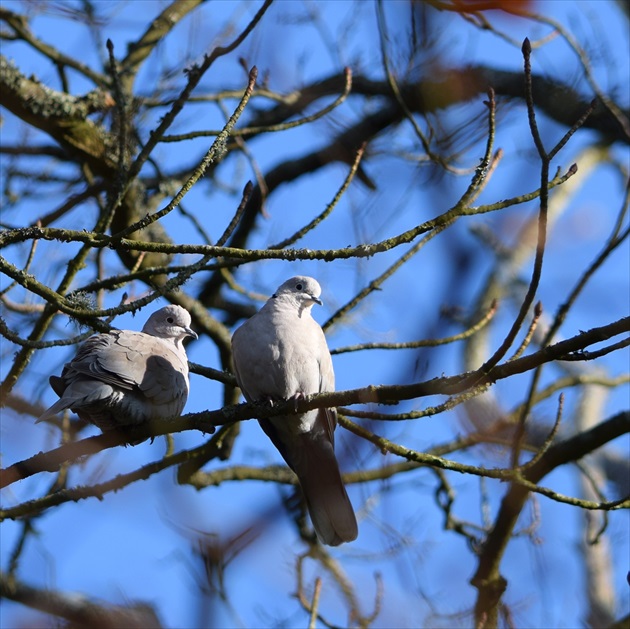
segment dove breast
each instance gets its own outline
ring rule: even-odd
[[[334,374],[330,357],[321,328],[315,325],[310,315],[300,318],[294,310],[270,309],[260,318],[253,318],[246,322],[235,332],[233,341],[234,361],[238,368],[239,382],[246,398],[251,401],[266,399],[289,399],[299,393],[304,394],[334,390]],[[321,364],[327,366],[323,375],[320,368]]]

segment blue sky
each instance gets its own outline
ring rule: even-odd
[[[198,603],[194,579],[202,574],[182,537],[182,531],[211,531],[225,538],[247,527],[270,508],[282,509],[278,487],[261,483],[233,483],[200,491],[176,485],[172,469],[99,500],[90,499],[53,509],[35,523],[39,534],[29,541],[18,572],[29,584],[79,592],[115,603],[139,599],[155,604],[166,627],[306,626],[306,619],[293,598],[295,555],[302,550],[288,517],[275,519],[227,569],[225,577],[230,603],[216,604],[206,617]],[[385,582],[383,609],[374,627],[442,625],[430,612],[456,614],[472,607],[475,593],[469,583],[476,561],[460,537],[443,529],[442,515],[434,502],[435,477],[427,470],[418,470],[389,483],[352,486],[348,489],[360,520],[359,540],[333,551],[362,596],[364,613],[371,607],[375,591],[374,572],[381,571]],[[329,335],[330,348],[371,340],[410,341],[437,329],[441,336],[458,330],[439,317],[443,304],[470,306],[494,261],[469,231],[472,223],[490,228],[509,247],[519,226],[537,211],[535,203],[461,223],[431,243]],[[376,80],[383,77],[372,2],[281,2],[276,3],[239,51],[249,65],[256,64],[274,90],[287,91],[340,71],[344,64]],[[425,168],[387,155],[387,151],[420,150],[409,125],[403,125],[377,142],[364,168],[378,186],[374,194],[356,180],[328,220],[298,245],[310,248],[333,248],[391,236],[445,211],[467,187],[470,176],[433,179]],[[511,586],[506,595],[518,626],[580,627],[586,609],[575,602],[585,586],[575,548],[581,535],[579,511],[538,497],[537,544],[525,535],[511,543],[502,566]],[[550,316],[600,249],[619,212],[625,183],[613,167],[603,164],[574,178],[578,186],[551,229],[539,297]],[[613,2],[538,2],[533,8],[565,26],[588,50],[599,86],[626,108],[630,102],[627,22],[619,18]],[[151,93],[164,68],[173,69],[172,85],[180,84],[181,69],[224,40],[222,33],[229,23],[237,33],[257,9],[260,3],[210,2],[180,24],[167,42],[156,50],[138,78],[141,93]],[[237,280],[249,289],[269,294],[288,276],[304,273],[320,279],[325,305],[313,314],[321,323],[401,254],[394,251],[357,262],[261,262],[239,269]],[[387,352],[345,354],[333,357],[339,390],[460,372],[461,347],[449,347],[406,356],[393,365]],[[273,194],[251,245],[263,248],[292,233],[329,203],[348,171],[336,163]],[[537,188],[540,173],[522,104],[501,107],[496,143],[506,154],[478,203],[487,203]],[[625,242],[588,285],[561,332],[566,337],[628,314],[630,252]],[[481,32],[454,14],[444,13],[433,24],[441,41],[437,49],[443,66],[479,63],[513,71],[522,67],[521,50],[489,32]],[[298,157],[329,140],[335,130],[360,118],[362,107],[353,98],[318,124],[262,137],[251,145],[263,173],[287,158]],[[89,32],[60,11],[77,3],[30,4],[32,30],[42,39],[99,68]],[[71,486],[105,480],[163,456],[165,442],[161,441],[103,453],[72,472]],[[2,410],[2,466],[57,445],[57,432]],[[113,21],[106,32],[119,56],[165,3],[147,1],[94,4]],[[421,450],[451,439],[463,430],[457,411],[385,428],[388,438]],[[216,239],[234,214],[235,196],[204,180],[183,200]],[[534,52],[534,70],[561,79],[589,95],[576,54],[559,37]],[[486,492],[493,515],[506,488],[492,481],[449,476],[457,492],[457,515],[479,521],[480,492]],[[46,381],[68,359],[65,351],[39,351],[18,391],[50,404],[55,398]],[[625,577],[629,547],[627,511],[610,514],[609,535],[615,550],[615,583],[620,617],[630,609]],[[279,463],[280,459],[255,422],[245,422],[231,461],[208,466]],[[219,60],[201,83],[197,93],[245,87],[245,75],[233,55]],[[25,72],[57,88],[57,73],[22,45],[2,41],[2,50]],[[339,429],[337,446],[344,468],[375,467],[393,459],[357,445]],[[218,108],[204,104],[187,107],[170,133],[222,126]],[[192,374],[187,412],[219,408],[222,386]],[[533,41],[549,34],[550,27],[509,16],[489,14],[493,24],[519,43],[526,35]],[[189,143],[160,145],[155,155],[165,167],[190,163],[207,148],[207,139]],[[452,251],[463,243],[474,253],[474,268],[455,296],[447,292]],[[397,47],[406,29],[407,2],[385,3],[393,60],[404,57]],[[33,477],[2,493],[6,507],[42,494],[50,479]],[[566,170],[594,140],[591,131],[579,131],[553,164]],[[40,623],[37,614],[4,600],[0,608],[1,627]],[[3,211],[3,223],[21,225],[58,206],[58,201],[36,198],[26,207],[29,217]],[[218,169],[217,180],[240,190],[251,174],[243,163],[233,160]],[[508,409],[521,400],[529,377],[497,384],[494,394]],[[570,496],[578,493],[576,469],[561,469],[544,479],[544,484]],[[219,356],[207,338],[189,346],[189,360],[217,368]],[[200,242],[199,235],[175,212],[164,223],[178,242]],[[332,584],[324,582],[325,616],[343,626],[345,611]],[[2,522],[0,556],[4,570],[19,531],[18,524]],[[480,99],[448,112],[446,119],[453,125],[485,110]],[[628,350],[605,358],[601,364],[612,374],[628,373]],[[628,386],[610,393],[603,418],[628,405]],[[542,116],[539,123],[547,147],[559,139],[566,129]],[[496,345],[514,316],[514,305],[505,304],[492,337]],[[51,278],[67,256],[66,248],[48,246]],[[74,210],[61,225],[90,228],[92,215]],[[184,433],[174,437],[178,450],[203,443],[203,435]],[[19,133],[14,117],[6,113],[2,142],[14,142]],[[475,167],[484,147],[477,142],[464,154],[461,166]],[[537,417],[551,422],[555,414],[555,398],[536,407]],[[143,314],[116,318],[116,327],[139,329]],[[7,373],[14,348],[2,339],[2,376]],[[399,561],[386,561],[394,541],[409,544]],[[627,146],[612,146],[611,157],[629,167]],[[70,90],[78,95],[93,87],[73,73]],[[566,411],[568,431],[578,399],[568,390]],[[433,405],[437,400],[415,400],[391,412]],[[483,464],[481,452],[456,457],[468,463]],[[165,111],[158,108],[144,122],[146,132]],[[24,258],[23,248],[5,252],[16,263]],[[65,319],[59,318],[54,333],[67,334]],[[307,563],[308,582],[322,571]],[[6,7],[23,12],[23,3],[4,1]],[[531,260],[522,267],[520,278],[529,279]],[[621,452],[628,451],[627,437],[614,444]],[[552,366],[544,371],[547,380],[559,373]],[[341,52],[325,42],[343,40]],[[193,289],[206,278],[193,279]],[[495,452],[497,466],[505,460]]]

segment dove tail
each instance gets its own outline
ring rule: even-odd
[[[34,423],[39,423],[47,420],[52,418],[59,413],[69,408],[75,400],[61,398],[46,410]]]
[[[91,405],[105,401],[111,398],[114,393],[113,387],[106,383],[93,379],[88,378],[84,379],[80,377],[68,383],[55,376],[51,376],[50,381],[52,387],[60,398],[39,417],[35,423],[47,420],[64,410],[71,409],[76,412],[87,405]]]
[[[332,445],[329,441],[309,440],[304,445],[303,456],[296,470],[314,527],[321,541],[327,545],[334,546],[357,539],[358,529],[355,514],[342,480]]]

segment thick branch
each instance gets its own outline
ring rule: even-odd
[[[82,596],[78,596],[74,593],[69,594],[32,587],[4,573],[0,573],[0,597],[15,601],[32,608],[70,621],[71,626],[79,628],[96,627],[100,629],[115,629],[119,627],[125,627],[129,629],[158,629],[162,626],[152,606],[147,603],[131,603],[125,606],[101,604],[93,602]]]
[[[78,163],[87,162],[94,172],[105,176],[113,174],[115,165],[113,161],[114,147],[112,138],[100,127],[86,117],[95,107],[89,104],[96,100],[102,110],[114,104],[110,93],[99,91],[93,92],[90,98],[79,98],[53,90],[34,79],[26,78],[4,55],[0,55],[0,104],[25,122],[45,132],[57,141]]]
[[[109,433],[62,446],[50,452],[39,454],[1,470],[0,487],[4,487],[14,482],[43,471],[56,471],[64,461],[71,461],[103,449],[129,442],[137,442],[160,435],[195,429],[213,433],[215,426],[255,418],[262,419],[282,414],[301,413],[316,408],[335,407],[344,405],[374,403],[394,404],[399,401],[434,395],[452,395],[463,391],[470,374],[436,378],[429,381],[409,385],[371,386],[361,389],[309,395],[302,399],[277,402],[272,408],[267,404],[250,403],[230,406],[212,411],[188,414],[173,420],[154,421],[148,426],[131,429],[123,433]],[[630,330],[630,316],[609,325],[593,329],[524,357],[497,366],[488,374],[478,373],[480,384],[495,382],[532,369],[544,363],[562,359],[566,355]],[[549,461],[549,452],[543,459]]]
[[[512,484],[502,503],[494,526],[485,542],[479,560],[478,568],[471,582],[479,591],[476,607],[476,618],[488,617],[496,606],[507,586],[507,581],[499,573],[500,564],[516,523],[530,492],[527,488],[520,484]],[[580,460],[586,455],[630,430],[630,411],[625,411],[597,425],[590,429],[551,446],[543,456],[523,474],[524,478],[536,484],[546,475],[556,468],[567,463]]]
[[[474,99],[492,87],[498,97],[502,97],[525,100],[522,73],[500,70],[480,65],[460,68],[440,69],[434,73],[440,78],[432,77],[413,82],[398,81],[402,98],[412,112],[426,114]],[[542,75],[532,74],[532,89],[537,108],[549,117],[570,128],[587,108],[593,97],[580,94],[570,85]],[[338,93],[343,87],[343,75],[336,74],[304,88],[287,98],[288,101],[261,113],[249,122],[249,126],[261,126],[279,123],[301,112],[318,99]],[[618,122],[603,105],[599,104],[583,126],[594,130],[614,141],[618,141],[628,144],[630,140]],[[355,73],[352,95],[369,97],[380,96],[393,99],[388,81],[374,81]],[[396,113],[391,122],[395,122],[400,114]],[[630,116],[630,112],[626,111],[626,117]]]

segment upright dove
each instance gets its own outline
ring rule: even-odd
[[[187,337],[197,338],[197,334],[190,328],[191,316],[185,309],[177,305],[170,305],[156,311],[149,317],[141,331],[115,330],[88,338],[71,361],[64,366],[61,376],[50,376],[50,386],[61,398],[44,412],[37,421],[43,421],[66,409],[71,409],[81,418],[94,424],[103,430],[142,424],[153,420],[179,416],[183,410],[189,393],[188,364],[183,339]]]
[[[320,284],[312,277],[298,276],[285,281],[259,311],[234,332],[232,339],[233,358],[237,381],[246,399],[251,402],[295,399],[318,392],[334,391],[335,383],[332,361],[322,328],[312,317],[311,310],[314,304],[322,304]],[[356,518],[341,477],[334,451],[334,431],[337,425],[336,408],[310,410],[304,414],[280,416],[259,420],[261,426],[289,466],[297,474],[316,533],[324,544],[334,546],[357,539],[358,531]]]

